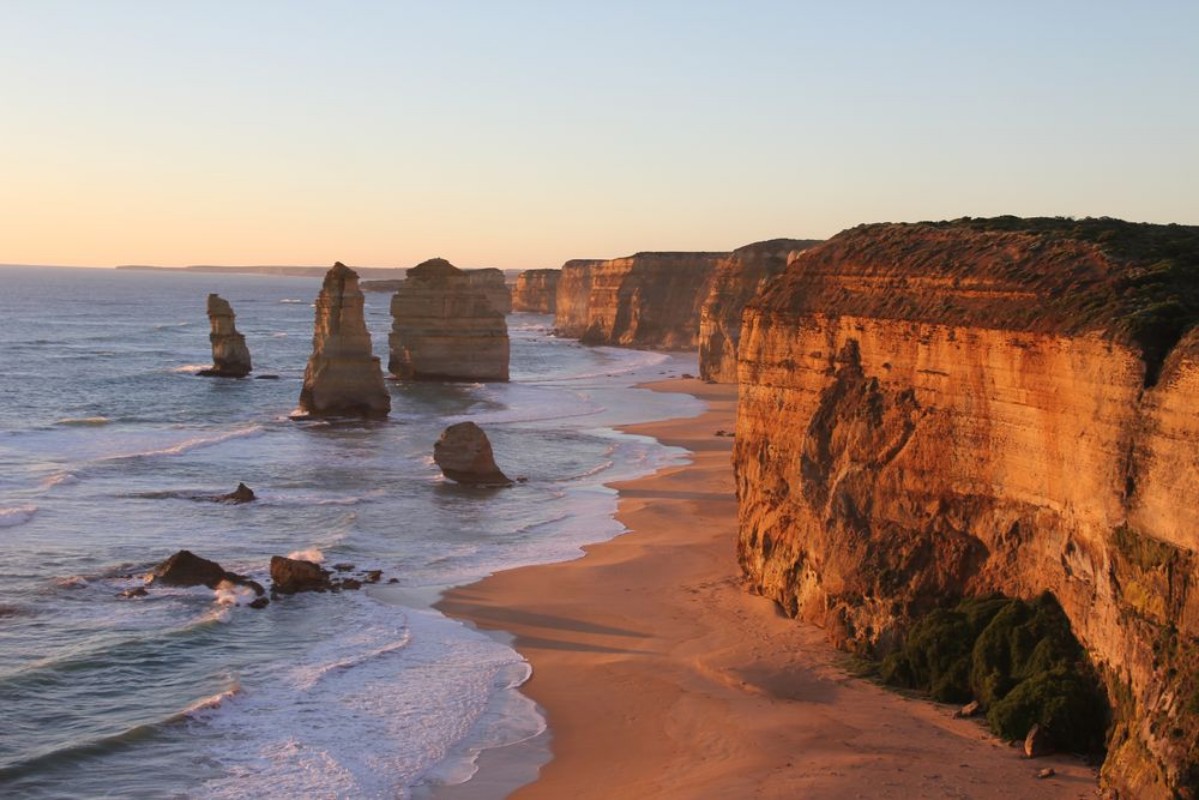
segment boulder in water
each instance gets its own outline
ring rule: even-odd
[[[202,558],[187,550],[180,550],[156,567],[149,576],[149,583],[177,586],[203,586],[214,590],[224,581],[252,588],[259,597],[264,593],[263,587],[256,582],[241,575],[227,571],[216,562]]]
[[[270,564],[270,571],[272,583],[272,591],[283,594],[291,594],[304,591],[326,591],[331,588],[328,572],[312,562],[278,556],[272,556]]]
[[[477,424],[468,421],[449,426],[434,445],[434,460],[446,477],[461,484],[496,487],[512,485],[513,481],[506,476],[495,463],[491,445],[485,433]]]
[[[257,499],[255,493],[243,483],[239,482],[238,486],[233,492],[226,494],[217,496],[215,499],[220,502],[231,504],[240,504],[252,502]]]

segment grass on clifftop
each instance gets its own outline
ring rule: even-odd
[[[889,684],[927,691],[936,701],[962,703],[977,698],[993,731],[1004,739],[1023,739],[1034,724],[1042,725],[1060,748],[1076,752],[1095,753],[1103,750],[1109,714],[1107,699],[1073,634],[1065,614],[1051,594],[1045,593],[1032,602],[1000,597],[962,600],[955,608],[934,610],[913,626],[902,649],[888,656],[880,666],[881,677]]]

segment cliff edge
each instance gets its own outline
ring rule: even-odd
[[[789,613],[822,625],[838,645],[883,655],[897,646],[912,620],[955,599],[996,593],[1028,599],[1051,591],[1101,674],[1113,711],[1102,780],[1122,797],[1199,797],[1199,514],[1199,329],[1199,227],[1131,224],[1117,220],[1003,219],[859,226],[800,254],[744,310],[738,369],[740,392],[734,457],[739,505],[739,559],[750,583]]]

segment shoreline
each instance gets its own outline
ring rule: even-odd
[[[972,720],[953,719],[953,708],[902,696],[845,672],[845,655],[831,648],[820,629],[783,617],[772,602],[743,590],[734,552],[737,522],[731,462],[732,439],[714,433],[735,428],[736,387],[683,378],[645,383],[645,389],[694,395],[709,404],[702,415],[620,427],[687,450],[691,461],[641,478],[609,484],[619,492],[618,519],[629,532],[586,548],[583,559],[509,570],[447,592],[435,607],[482,629],[503,631],[532,666],[534,675],[519,690],[535,701],[547,718],[551,757],[536,779],[506,796],[526,800],[630,797],[907,798],[916,796],[1086,798],[1097,795],[1096,770],[1069,756],[1028,760]],[[496,798],[508,758],[503,749],[483,752],[475,779],[436,793],[445,798]],[[1039,781],[1036,772],[1050,766],[1057,774]]]

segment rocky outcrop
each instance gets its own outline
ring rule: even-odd
[[[563,266],[558,288],[555,326],[559,335],[577,338],[585,344],[676,349],[693,349],[697,345],[700,310],[707,296],[716,264],[729,253],[663,253],[643,253],[608,261],[570,261]]]
[[[510,348],[505,315],[496,309],[468,274],[443,259],[432,259],[410,269],[406,279],[392,298],[391,309],[393,325],[389,340],[390,348],[389,371],[398,378],[423,380],[508,381]]]
[[[477,424],[468,421],[448,426],[434,446],[434,460],[445,476],[458,483],[479,486],[507,486],[513,483],[497,466],[489,440],[484,432]]]
[[[512,291],[512,307],[514,311],[547,314],[553,314],[556,310],[556,297],[559,280],[562,275],[562,269],[535,269],[522,272],[518,275]]]
[[[327,273],[316,301],[313,350],[307,365],[299,404],[301,413],[310,416],[347,416],[384,417],[390,412],[390,396],[384,382],[379,358],[372,356],[371,338],[364,321],[364,300],[355,271],[338,262]]]
[[[327,591],[332,588],[329,571],[312,562],[273,555],[270,562],[270,573],[272,584],[272,592],[280,594],[292,594],[305,591]]]
[[[479,291],[486,297],[492,308],[501,314],[506,315],[513,310],[512,295],[506,282],[503,271],[497,268],[481,268],[475,269],[463,270],[470,286]]]
[[[246,586],[254,590],[255,594],[260,596],[264,594],[263,587],[256,582],[241,575],[227,571],[217,563],[198,556],[187,550],[180,550],[161,563],[147,576],[147,583],[186,587],[191,586],[203,586],[214,590],[223,582]]]
[[[228,504],[241,504],[253,502],[257,499],[256,495],[251,488],[247,486],[244,483],[240,482],[232,492],[214,497],[216,501]]]
[[[702,379],[723,383],[735,383],[737,379],[736,369],[737,345],[740,337],[741,317],[744,307],[770,279],[782,272],[789,260],[802,251],[820,243],[819,240],[777,239],[756,243],[739,248],[718,263],[709,293],[701,309],[699,325],[699,371]]]
[[[1199,227],[1132,225],[1114,220],[998,220],[861,226],[803,253],[746,308],[740,342],[740,396],[734,457],[739,505],[739,559],[750,583],[792,615],[819,623],[844,647],[881,654],[894,647],[911,619],[954,598],[995,592],[1027,599],[1050,590],[1103,676],[1115,716],[1102,780],[1122,797],[1194,797],[1199,784],[1199,536],[1193,504],[1199,489],[1199,334],[1191,327],[1199,315]]]
[[[207,312],[211,329],[210,336],[213,358],[213,366],[209,369],[201,370],[198,374],[204,376],[233,377],[244,377],[252,371],[251,357],[243,335],[236,330],[234,313],[229,303],[214,293],[207,296]]]

